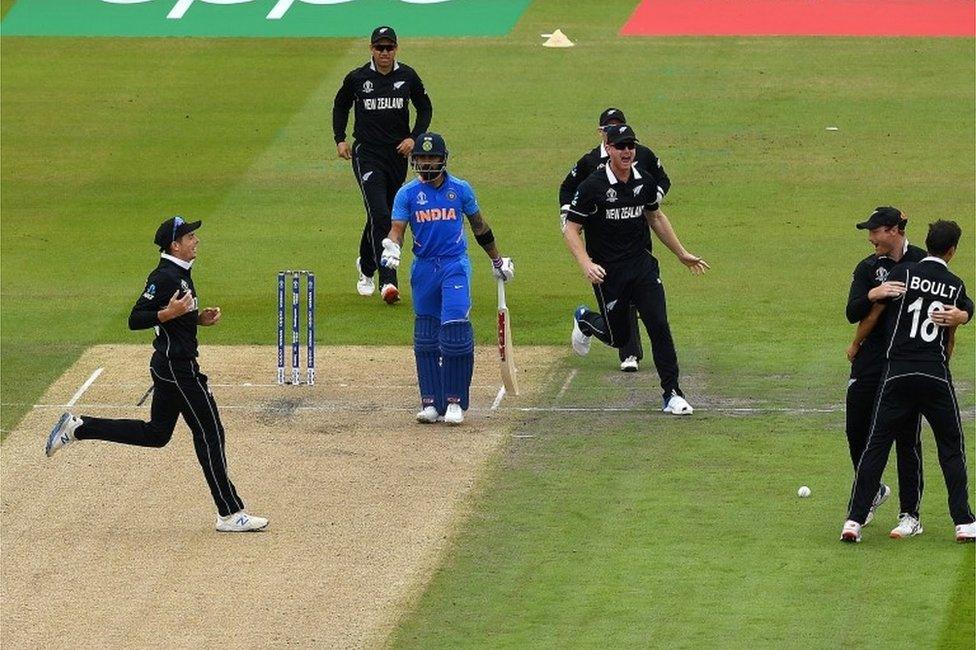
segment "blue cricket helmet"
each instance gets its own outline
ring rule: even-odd
[[[432,132],[426,132],[419,135],[415,141],[411,154],[411,164],[415,172],[425,181],[433,181],[445,171],[449,154],[444,139],[440,134]],[[434,156],[442,158],[439,162],[432,162],[428,161],[420,162],[415,159],[419,156]]]

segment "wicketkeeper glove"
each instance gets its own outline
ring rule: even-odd
[[[384,268],[397,269],[400,263],[401,251],[401,247],[392,240],[388,238],[384,238],[382,242],[383,250],[380,261],[381,264]]]
[[[501,257],[496,259],[492,260],[493,274],[496,279],[500,279],[507,282],[513,279],[515,271],[514,264],[511,258]]]

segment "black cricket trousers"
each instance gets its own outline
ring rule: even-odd
[[[108,419],[82,415],[83,425],[74,431],[77,439],[94,439],[130,445],[159,448],[165,446],[171,439],[178,418],[181,414],[192,432],[196,454],[220,516],[226,516],[244,509],[244,505],[228,475],[225,451],[225,435],[216,403],[207,385],[207,377],[202,374],[195,359],[168,360],[158,352],[154,352],[150,367],[154,387],[151,405],[151,418],[149,422],[131,419]]]
[[[921,456],[921,413],[912,421],[906,421],[907,428],[895,432],[895,438],[900,512],[910,514],[918,519],[921,499],[924,488],[924,478]],[[881,384],[881,373],[850,378],[846,395],[846,425],[845,430],[852,462],[855,472],[866,446],[876,402]]]
[[[391,213],[395,195],[405,181],[407,172],[407,159],[399,154],[394,146],[374,147],[357,141],[352,148],[352,165],[354,174],[363,196],[366,218],[360,245],[360,269],[366,276],[372,276],[378,269],[380,286],[387,284],[397,285],[396,270],[381,267],[382,240],[388,236],[391,226]]]
[[[679,370],[676,352],[667,317],[666,300],[664,288],[660,278],[657,260],[649,254],[623,264],[603,265],[606,271],[604,282],[593,286],[600,313],[587,310],[580,319],[580,329],[585,334],[594,336],[613,348],[624,348],[636,338],[631,328],[631,304],[635,308],[649,335],[654,363],[659,376],[665,401],[673,394],[683,395],[679,386]]]
[[[963,434],[959,411],[950,375],[946,367],[938,363],[918,363],[890,362],[885,373],[866,447],[857,468],[847,518],[863,524],[879,485],[892,443],[898,432],[911,426],[919,414],[923,415],[932,428],[937,447],[939,461],[947,488],[949,511],[955,525],[975,522],[968,500],[968,482]]]

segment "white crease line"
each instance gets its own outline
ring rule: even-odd
[[[73,396],[66,405],[67,408],[73,406],[77,401],[88,389],[95,381],[103,371],[104,367],[98,367],[82,385]]]
[[[650,415],[660,413],[656,407],[601,407],[577,406],[498,407],[472,407],[468,410],[476,412],[567,413],[641,413]],[[301,411],[314,412],[326,412],[360,414],[367,405],[358,402],[314,405],[278,406],[271,404],[262,406],[248,405],[220,404],[219,409],[249,412],[281,412],[288,413]],[[844,406],[822,407],[710,407],[696,406],[695,412],[741,414],[825,414],[844,412]],[[139,407],[128,404],[114,404],[95,403],[83,405],[86,409],[127,410],[149,408],[149,404]],[[415,409],[408,407],[387,407],[369,404],[368,408],[373,412],[406,412],[413,413]],[[66,409],[66,404],[33,404],[32,409]],[[972,408],[960,412],[964,417],[976,417],[976,409]],[[20,405],[20,403],[4,403],[3,406]],[[681,419],[694,419],[690,417]]]
[[[505,387],[501,386],[489,410],[496,410],[500,404],[506,393]]]
[[[563,397],[577,373],[578,369],[574,368],[569,372],[567,377],[564,383],[561,388],[557,394],[556,399],[558,401]]]
[[[510,407],[472,407],[468,410],[473,412],[488,411],[536,413],[634,413],[655,414],[660,411],[655,407],[602,407],[568,406]],[[366,404],[358,403],[346,403],[290,406],[269,404],[263,406],[231,404],[219,404],[219,409],[251,412],[295,412],[299,411],[320,412],[338,412],[361,413]],[[749,413],[756,414],[771,413],[794,414],[818,414],[843,412],[843,407],[810,408],[764,407],[747,408],[743,407],[699,407],[694,408],[697,412],[732,413]],[[131,409],[136,408],[149,409],[149,404],[139,407],[133,405],[95,403],[84,405],[88,409]],[[369,409],[374,412],[413,412],[413,408],[391,407],[368,405]],[[60,404],[36,404],[31,408],[40,409],[64,409],[66,405]]]
[[[367,389],[372,390],[406,389],[417,390],[417,384],[381,384],[349,382],[322,381],[317,375],[315,389],[324,388],[328,389],[341,388],[347,388],[355,390]],[[275,383],[256,383],[252,382],[228,383],[209,382],[210,388],[277,388],[282,385]],[[146,384],[138,382],[110,382],[106,384],[102,384],[121,389],[136,387],[141,388]],[[472,384],[469,389],[494,389],[495,384]],[[308,387],[303,382],[300,387]]]

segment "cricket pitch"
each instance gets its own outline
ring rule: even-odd
[[[4,647],[119,647],[282,646],[363,647],[383,644],[402,611],[424,588],[463,513],[465,500],[492,454],[515,426],[517,411],[493,407],[500,387],[497,354],[493,347],[478,348],[469,414],[464,426],[421,425],[413,421],[418,402],[412,349],[401,347],[320,347],[316,386],[279,386],[274,383],[274,347],[203,347],[200,361],[218,403],[227,433],[226,453],[232,478],[250,512],[271,518],[269,529],[259,534],[217,534],[213,529],[215,510],[182,418],[171,443],[159,451],[83,440],[47,459],[42,452],[46,435],[71,398],[98,367],[105,369],[71,408],[77,414],[148,419],[149,405],[135,406],[149,386],[147,346],[97,346],[87,351],[49,390],[2,445],[2,640]],[[521,397],[504,397],[501,404],[530,404],[563,351],[539,347],[517,349]]]

